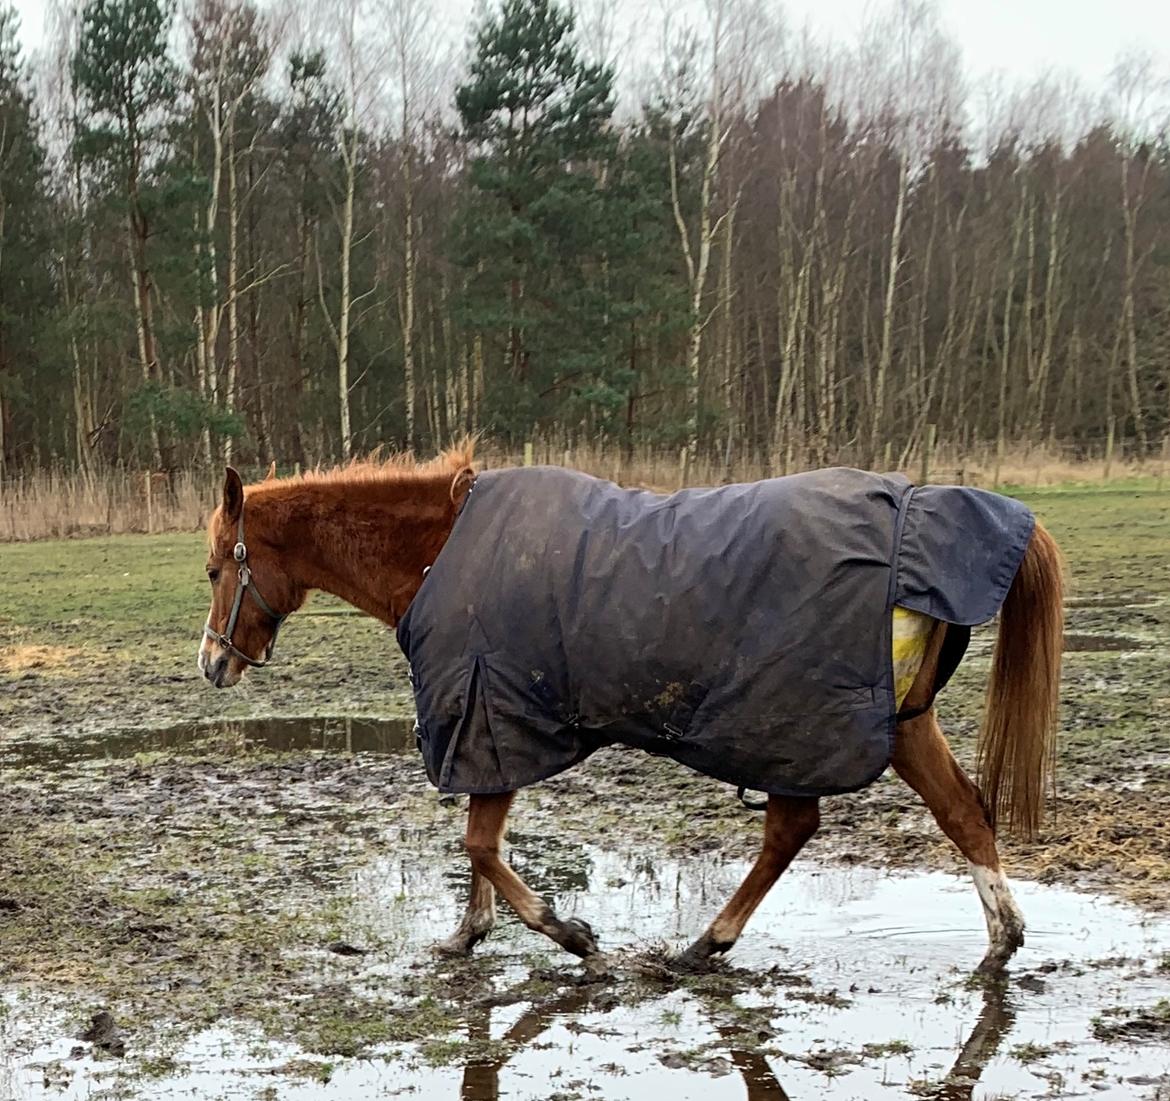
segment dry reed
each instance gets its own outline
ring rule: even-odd
[[[148,532],[193,531],[202,528],[217,497],[221,474],[202,470],[179,471],[172,477],[119,468],[96,474],[52,470],[15,477],[0,483],[0,542]],[[1109,465],[1102,459],[1074,459],[1054,447],[1016,447],[996,461],[994,447],[971,456],[940,447],[930,458],[930,480],[993,487],[998,466],[1000,485],[1038,487],[1072,483],[1100,484],[1142,477],[1170,487],[1170,464],[1165,457],[1141,464],[1115,457]],[[627,485],[670,491],[683,485],[684,465],[681,452],[639,448],[628,454],[616,447],[585,444],[568,448],[555,441],[536,439],[531,448],[535,463],[566,465]],[[734,457],[730,460],[705,454],[689,464],[684,474],[688,485],[716,485],[734,481],[748,481],[820,465],[810,456],[775,465],[762,456]],[[508,450],[485,442],[477,449],[480,464],[491,467],[521,464],[524,449]],[[921,477],[921,457],[912,456],[904,471],[913,479]],[[843,454],[834,458],[842,464],[861,463],[857,456]],[[259,479],[262,470],[243,472]],[[292,473],[286,465],[278,473]]]

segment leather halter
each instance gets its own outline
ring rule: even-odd
[[[257,590],[247,560],[247,550],[244,538],[244,525],[243,504],[241,504],[236,543],[233,550],[233,558],[239,564],[238,581],[231,610],[225,632],[221,634],[212,631],[210,611],[203,630],[204,636],[222,646],[249,666],[260,668],[266,666],[271,661],[278,632],[288,614],[277,614]],[[266,646],[263,660],[257,660],[244,653],[233,644],[232,639],[245,593],[250,593],[257,604],[269,617],[274,625],[272,634]]]

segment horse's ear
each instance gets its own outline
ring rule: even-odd
[[[224,520],[230,523],[237,521],[243,508],[244,496],[242,481],[238,472],[233,467],[227,467],[223,486],[222,513]]]
[[[264,479],[266,481],[275,480],[277,467],[275,459],[270,464],[268,471]]]
[[[475,480],[476,475],[472,467],[468,465],[461,468],[455,475],[451,483],[450,496],[452,502],[458,509],[462,504]]]

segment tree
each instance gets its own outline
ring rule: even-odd
[[[44,259],[47,251],[45,231],[52,219],[45,189],[45,158],[38,132],[32,96],[18,42],[18,21],[14,7],[0,5],[0,479],[6,475],[12,451],[19,442],[12,432],[15,400],[35,398],[37,390],[31,367],[40,362],[37,346],[51,291]]]
[[[239,224],[242,203],[238,178],[240,115],[269,68],[271,49],[264,24],[254,6],[229,0],[198,0],[188,14],[191,53],[189,77],[191,94],[198,116],[193,124],[194,168],[204,181],[206,195],[196,229],[196,263],[202,277],[195,318],[200,337],[197,348],[199,384],[209,403],[221,405],[231,414],[236,403],[240,358],[239,302],[241,295]],[[218,258],[221,204],[226,189],[227,241],[226,288],[222,292]],[[228,324],[226,384],[221,394],[218,344],[225,310]],[[205,461],[212,460],[210,427],[205,424],[202,439]],[[224,462],[232,461],[232,435],[224,437]],[[200,140],[207,153],[200,155]]]
[[[154,321],[154,288],[150,258],[153,205],[146,188],[162,116],[176,92],[173,67],[168,54],[168,36],[173,11],[165,0],[89,0],[84,10],[77,49],[72,66],[73,77],[90,113],[78,136],[81,153],[97,169],[96,185],[120,196],[124,205],[140,367],[146,386],[158,396],[164,388]],[[151,417],[155,463],[171,470],[175,461],[168,444]]]
[[[467,289],[461,306],[464,323],[502,354],[504,372],[489,394],[489,412],[499,429],[515,435],[539,418],[544,398],[580,395],[599,369],[595,343],[599,325],[605,324],[605,305],[590,284],[603,259],[596,228],[607,220],[604,168],[615,149],[610,132],[613,74],[605,64],[582,61],[573,38],[574,16],[551,0],[505,0],[497,14],[488,16],[477,30],[468,81],[457,89],[455,100],[465,139],[472,151],[467,199],[458,219],[456,260],[463,269]]]

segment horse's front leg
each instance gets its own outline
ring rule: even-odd
[[[590,972],[603,975],[608,969],[606,959],[599,951],[591,929],[586,922],[573,918],[563,920],[557,916],[547,902],[529,888],[500,855],[507,815],[514,798],[515,792],[496,795],[471,795],[466,836],[466,847],[475,873],[496,889],[527,927],[544,934],[570,952],[582,958]]]
[[[701,937],[676,959],[675,963],[683,968],[700,966],[713,955],[725,953],[734,945],[747,922],[766,895],[803,846],[817,831],[820,821],[818,800],[814,798],[793,798],[771,795],[768,800],[765,820],[764,843],[759,857],[738,890]]]
[[[491,882],[473,867],[468,905],[459,925],[452,935],[434,946],[434,950],[438,955],[453,956],[468,956],[474,947],[488,935],[496,921],[495,890]]]

